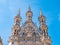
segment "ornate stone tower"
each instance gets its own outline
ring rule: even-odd
[[[12,35],[19,35],[20,33],[20,28],[21,30],[20,25],[21,18],[20,15],[20,11],[19,9],[18,14],[14,19],[14,25],[12,29]]]
[[[29,5],[28,10],[26,14],[26,22],[32,22],[32,17],[33,15],[30,7]]]
[[[40,36],[39,32],[38,32],[38,27],[34,24],[34,22],[32,21],[32,16],[33,16],[33,14],[32,12],[30,6],[28,7],[28,10],[26,14],[26,22],[21,26],[21,34],[20,35],[22,35],[22,39],[25,39],[23,41],[21,40],[22,43],[20,45],[39,45],[40,42],[40,38],[39,38]],[[23,42],[24,41],[24,42]]]
[[[3,45],[2,42],[1,36],[0,38],[0,45]]]
[[[40,31],[42,42],[43,45],[51,45],[51,41],[49,36],[48,35],[48,28],[46,24],[46,17],[44,16],[43,15],[41,10],[40,13],[39,19],[40,25],[40,29],[39,27]]]
[[[12,33],[11,38],[10,36],[8,43],[9,41],[9,45],[19,45],[19,41],[20,31],[21,30],[20,25],[21,18],[20,15],[20,8],[16,17],[15,15],[14,22],[14,24],[12,29]]]
[[[26,14],[26,20],[24,24],[23,23],[21,27],[20,24],[21,19],[20,14],[20,9],[18,14],[14,19],[14,24],[12,30],[12,35],[10,37],[8,42],[10,42],[7,44],[12,45],[51,45],[51,41],[49,36],[48,35],[48,29],[46,23],[46,19],[44,15],[43,17],[42,11],[40,11],[40,15],[38,19],[39,19],[40,25],[39,29],[36,24],[32,21],[33,14],[30,7],[29,5],[28,10]]]

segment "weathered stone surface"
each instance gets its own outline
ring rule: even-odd
[[[20,16],[20,13],[15,17],[15,19],[14,19],[14,25],[12,29],[12,35],[10,37],[8,42],[8,45],[51,45],[51,40],[50,40],[50,37],[48,36],[48,32],[47,31],[48,31],[48,29],[46,24],[46,19],[45,16],[42,15],[42,12],[40,12],[40,15],[38,19],[39,19],[39,22],[40,22],[40,27],[38,28],[35,23],[32,21],[32,16],[33,15],[31,10],[29,6],[27,13],[26,13],[26,22],[22,26],[20,26],[21,17],[19,17]],[[19,12],[20,12],[20,11]]]

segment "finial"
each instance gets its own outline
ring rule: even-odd
[[[0,38],[1,40],[1,36]]]
[[[1,37],[0,36],[0,41],[2,41]]]
[[[28,11],[31,11],[30,5],[29,4]]]
[[[40,15],[42,15],[42,10],[40,8]]]
[[[20,16],[20,7],[18,11],[18,16]]]

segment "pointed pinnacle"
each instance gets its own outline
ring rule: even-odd
[[[20,16],[20,7],[18,11],[18,16]]]
[[[30,5],[29,4],[28,11],[31,11]]]
[[[40,15],[42,15],[42,10],[40,8]]]

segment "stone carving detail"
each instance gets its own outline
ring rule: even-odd
[[[33,13],[32,12],[30,7],[29,7],[27,12],[26,15],[26,19],[25,23],[21,26],[20,27],[21,18],[20,13],[20,9],[18,14],[14,19],[14,24],[12,30],[12,34],[9,39],[8,41],[8,45],[51,45],[51,40],[49,36],[48,35],[48,29],[46,23],[46,17],[44,16],[43,15],[41,11],[40,14],[39,18],[38,18],[40,23],[40,27],[38,28],[34,22],[32,20]]]

